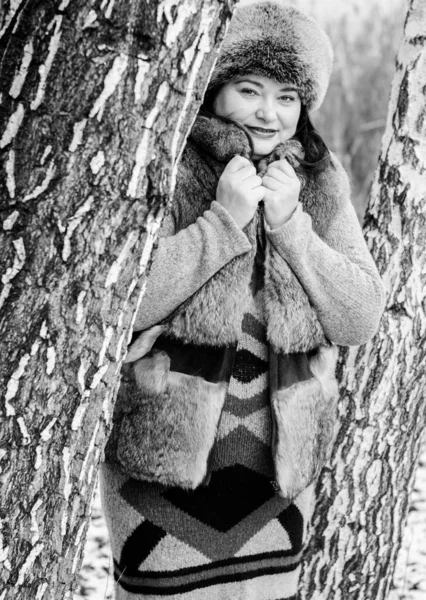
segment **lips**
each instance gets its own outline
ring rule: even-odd
[[[249,125],[245,126],[257,137],[264,138],[271,138],[275,136],[278,132],[278,131],[274,129],[260,128],[262,127],[248,126]]]

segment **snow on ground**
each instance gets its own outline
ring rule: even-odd
[[[84,552],[83,564],[80,573],[79,589],[74,596],[74,600],[81,600],[85,599],[96,600],[113,600],[113,586],[112,561],[107,528],[102,512],[99,488],[99,485],[93,499],[91,520],[88,531]]]
[[[391,593],[388,600],[426,600],[426,440],[421,455],[417,471],[404,538],[397,565],[395,577],[395,588]],[[95,495],[92,511],[92,516],[85,547],[85,554],[82,568],[80,574],[80,587],[73,600],[113,600],[113,589],[112,560],[108,540],[108,533],[102,513],[99,490]]]

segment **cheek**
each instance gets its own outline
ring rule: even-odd
[[[213,108],[216,115],[233,119],[242,122],[251,114],[250,109],[241,97],[234,94],[219,94],[214,103]]]
[[[300,107],[294,107],[294,110],[288,111],[282,114],[281,123],[284,130],[289,131],[293,133],[296,131],[300,115]]]

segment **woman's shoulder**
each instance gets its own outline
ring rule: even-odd
[[[328,171],[328,177],[331,178],[331,183],[343,192],[346,192],[349,197],[351,184],[349,176],[343,165],[339,159],[336,154],[330,151],[330,161]]]
[[[309,169],[305,171],[307,178],[307,188],[313,193],[320,194],[321,197],[326,196],[326,199],[322,198],[322,202],[327,201],[327,197],[331,201],[338,198],[339,202],[350,198],[351,183],[347,172],[336,154],[330,151],[330,157],[325,166],[320,169]]]
[[[350,195],[351,187],[350,181],[347,173],[338,157],[334,153],[330,152],[330,159],[325,167],[320,170],[313,170],[307,173],[306,182],[301,196],[301,200],[304,210],[309,213],[313,220],[315,229],[319,231],[326,231],[333,218],[343,211],[346,212],[348,207],[351,203]]]

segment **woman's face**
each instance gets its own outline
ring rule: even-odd
[[[218,116],[227,117],[244,126],[249,133],[253,143],[254,152],[252,157],[255,161],[271,153],[280,142],[284,142],[292,137],[296,131],[301,109],[301,101],[295,86],[278,83],[269,78],[255,75],[245,75],[234,78],[222,86],[216,97],[213,107],[214,113]]]

